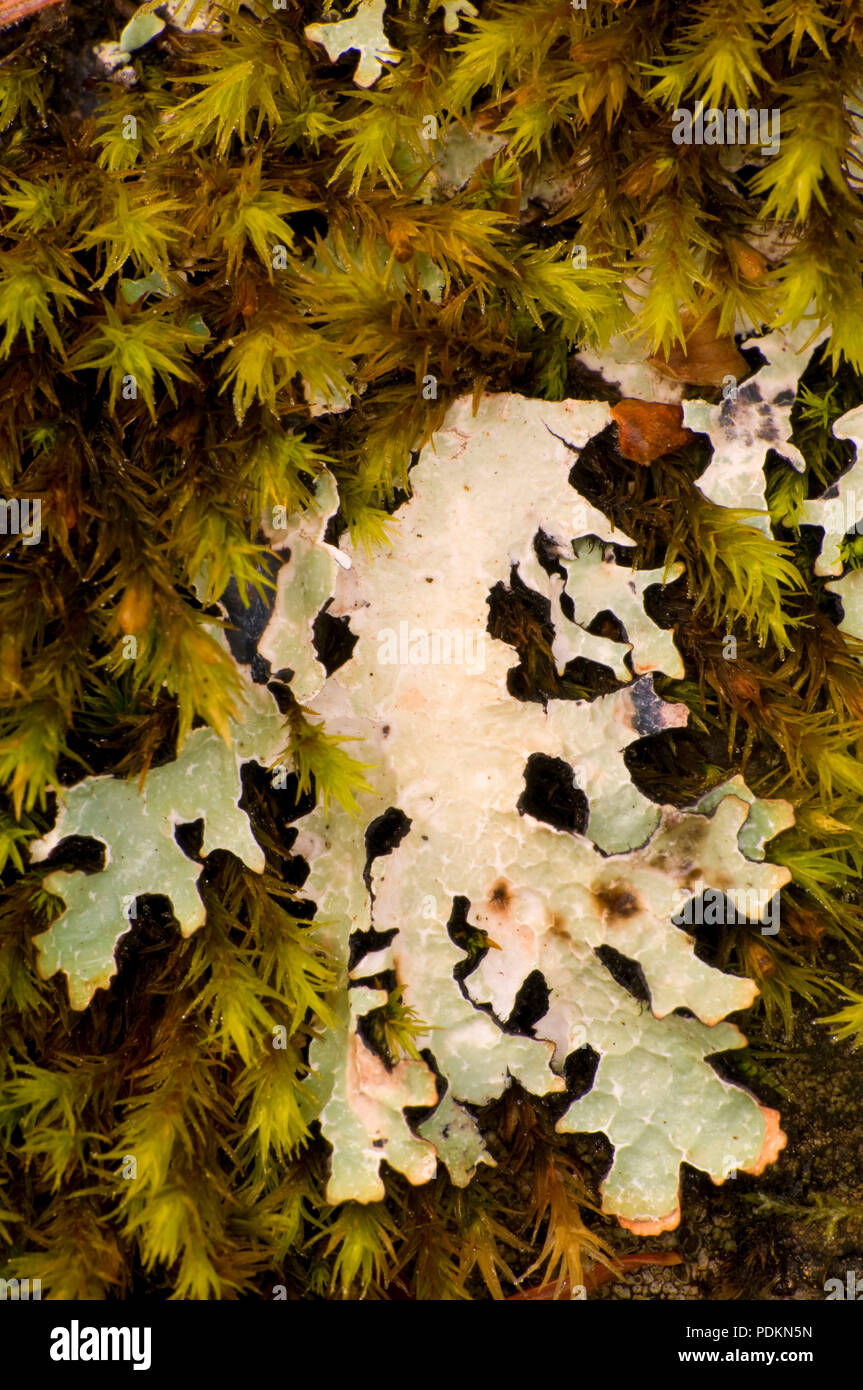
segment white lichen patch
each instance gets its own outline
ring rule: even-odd
[[[495,1161],[486,1148],[477,1124],[470,1112],[453,1099],[448,1091],[431,1117],[419,1126],[420,1135],[431,1142],[441,1160],[445,1165],[455,1186],[464,1187],[468,1185],[480,1163],[496,1167]]]
[[[779,329],[761,337],[752,337],[743,343],[743,349],[756,348],[767,361],[744,381],[728,377],[718,405],[702,399],[683,400],[683,426],[708,437],[712,446],[712,459],[696,483],[703,495],[717,506],[754,511],[748,523],[770,535],[770,519],[766,504],[764,466],[771,449],[800,473],[805,470],[805,458],[791,441],[791,411],[801,377],[818,346],[829,336],[828,329],[816,334],[809,319],[804,319],[792,329]],[[680,401],[684,392],[680,381],[668,381],[645,359],[644,346],[620,337],[615,338],[603,352],[582,351],[578,355],[581,362],[620,390],[623,397],[668,403]],[[862,491],[860,476],[855,480],[858,492]]]
[[[844,614],[843,618],[839,625],[839,630],[854,638],[863,640],[863,571],[855,569],[841,578],[825,585],[826,589],[838,595],[842,601]]]
[[[671,923],[687,891],[701,883],[751,892],[753,902],[764,904],[790,878],[787,869],[750,863],[738,850],[735,837],[748,815],[747,805],[729,796],[711,818],[665,808],[660,828],[645,846],[628,854],[602,857],[581,837],[529,824],[523,832],[543,854],[540,863],[525,870],[514,863],[505,864],[482,898],[475,900],[470,919],[484,928],[501,949],[489,952],[467,983],[472,997],[491,1004],[498,1015],[508,1017],[521,983],[532,970],[540,968],[553,991],[552,1018],[537,1025],[538,1036],[552,1036],[561,1063],[582,1028],[592,1042],[592,1024],[566,989],[560,989],[545,957],[547,947],[555,957],[554,942],[570,939],[594,950],[608,945],[642,967],[656,1018],[663,1018],[677,1008],[687,1008],[711,1026],[730,1012],[750,1006],[757,992],[754,982],[722,974],[701,962],[693,952],[693,937]],[[567,1033],[559,1031],[565,1013]]]
[[[846,534],[855,530],[859,521],[863,523],[863,406],[859,406],[840,417],[833,425],[833,433],[836,439],[853,441],[855,448],[855,462],[820,498],[805,501],[801,506],[799,519],[802,524],[820,527],[824,532],[823,544],[814,565],[815,575],[840,575],[842,571],[840,544]]]
[[[258,645],[259,654],[270,662],[273,673],[287,668],[293,673],[291,687],[296,698],[302,705],[315,695],[325,679],[325,669],[316,654],[313,639],[314,620],[332,595],[338,567],[348,563],[345,556],[324,541],[327,524],[339,505],[336,484],[331,474],[325,469],[316,482],[314,501],[304,513],[286,518],[284,527],[265,526],[273,549],[288,551],[289,557],[279,571],[273,615]]]
[[[843,538],[850,533],[859,534],[863,526],[863,407],[859,406],[846,413],[833,423],[833,433],[836,439],[853,441],[855,448],[855,462],[820,498],[805,501],[800,508],[800,523],[823,528],[823,543],[814,564],[815,575],[842,575],[842,562],[840,548]],[[843,606],[843,616],[838,629],[854,639],[863,639],[863,571],[853,570],[825,585],[827,590],[839,596]]]
[[[602,609],[610,609],[623,624],[630,639],[633,668],[637,675],[657,670],[675,679],[682,679],[684,674],[683,662],[674,644],[672,633],[659,627],[645,613],[643,602],[645,590],[653,585],[671,583],[683,573],[683,564],[672,565],[667,570],[635,571],[614,563],[613,554],[605,554],[602,547],[588,540],[574,543],[572,555],[560,555],[559,562],[567,573],[563,589],[573,603],[575,623],[588,625]],[[566,647],[562,654],[564,658],[560,671],[571,658]],[[625,671],[620,679],[628,679]]]
[[[244,718],[231,725],[232,741],[230,748],[212,729],[193,730],[176,760],[151,771],[142,790],[136,783],[107,776],[88,778],[63,793],[55,828],[31,846],[31,859],[41,863],[65,836],[87,836],[104,844],[106,868],[98,873],[55,871],[46,877],[43,887],[62,898],[67,907],[47,931],[37,938],[40,973],[46,978],[61,969],[67,974],[71,1007],[84,1010],[98,988],[107,987],[116,972],[114,953],[117,941],[132,928],[135,898],[155,891],[169,897],[183,936],[189,936],[205,923],[205,910],[196,885],[201,866],[184,854],[174,837],[175,826],[204,819],[203,855],[217,848],[229,849],[257,872],[264,870],[264,856],[238,803],[242,796],[241,771],[243,763],[257,758],[267,764],[278,757],[286,741],[283,725],[270,695],[259,686],[248,685]]]
[[[491,131],[480,128],[475,124],[471,130],[455,122],[445,130],[441,130],[439,138],[440,153],[430,177],[430,185],[436,199],[446,199],[466,185],[474,172],[483,161],[491,158],[505,148],[507,142],[505,138]]]
[[[354,74],[354,82],[363,89],[372,86],[384,69],[385,64],[398,64],[403,54],[392,48],[383,27],[386,0],[362,0],[355,12],[348,17],[334,22],[315,23],[305,26],[304,33],[307,39],[323,45],[332,64],[343,55],[355,49],[360,54]]]
[[[457,32],[460,22],[463,17],[468,19],[476,17],[480,11],[468,0],[430,0],[427,13],[430,17],[442,8],[444,12],[444,29],[447,34],[452,34]]]
[[[709,1027],[693,1019],[675,1018],[672,1026],[658,1022],[626,993],[616,988],[583,950],[572,955],[559,952],[561,982],[567,990],[579,989],[585,1011],[590,1013],[600,1061],[589,1093],[573,1103],[557,1125],[560,1132],[604,1132],[615,1148],[613,1164],[602,1185],[603,1207],[636,1233],[649,1234],[675,1228],[680,1219],[679,1166],[683,1160],[709,1174],[718,1183],[737,1169],[756,1168],[768,1138],[770,1118],[745,1091],[724,1081],[704,1062],[709,1055],[746,1045],[740,1031],[730,1023]]]
[[[728,383],[728,393],[718,406],[701,401],[684,402],[683,426],[708,435],[714,450],[710,463],[696,483],[703,495],[718,506],[748,509],[760,514],[751,518],[751,524],[770,535],[770,518],[766,507],[764,465],[770,449],[802,473],[806,461],[791,441],[791,411],[800,378],[817,346],[828,334],[814,335],[810,321],[804,320],[792,329],[782,329],[744,343],[744,348],[756,347],[768,362],[740,385]]]
[[[742,853],[750,860],[763,861],[765,857],[765,846],[767,841],[794,825],[795,819],[792,804],[784,799],[759,799],[747,788],[741,775],[738,774],[701,797],[695,808],[700,813],[711,814],[724,798],[732,796],[746,803],[751,809],[738,834],[738,845]]]
[[[349,1200],[368,1202],[384,1199],[385,1191],[379,1172],[382,1155],[414,1184],[421,1184],[433,1177],[437,1166],[437,1152],[430,1141],[414,1136],[404,1114],[405,1107],[429,1107],[438,1098],[435,1077],[423,1063],[403,1058],[391,1070],[366,1046],[356,1029],[357,1014],[386,1002],[386,992],[362,989],[341,996],[337,1027],[326,1030],[316,1047],[316,1062],[321,1074],[327,1076],[328,1084],[316,1092],[323,1101],[321,1124],[340,1141],[333,1146],[333,1161],[326,1197],[333,1203]]]
[[[337,577],[333,614],[347,617],[358,639],[352,658],[327,681],[315,703],[329,730],[358,739],[357,755],[378,765],[376,816],[383,805],[396,808],[410,825],[397,845],[371,863],[370,892],[361,884],[367,849],[361,826],[318,808],[301,823],[296,849],[312,866],[304,887],[325,922],[320,940],[346,966],[351,934],[370,928],[393,935],[389,945],[361,958],[351,974],[359,982],[394,970],[406,1002],[428,1026],[418,1044],[429,1047],[447,1084],[445,1113],[422,1126],[423,1138],[449,1138],[452,1107],[481,1104],[500,1094],[512,1076],[537,1095],[560,1089],[567,1053],[589,1041],[603,1059],[594,1111],[570,1109],[562,1127],[605,1128],[621,1152],[605,1189],[605,1206],[629,1222],[666,1221],[675,1207],[680,1162],[693,1162],[718,1178],[758,1160],[768,1134],[764,1115],[749,1094],[720,1080],[703,1058],[744,1040],[720,1019],[753,1001],[756,985],[714,970],[697,958],[692,937],[672,922],[688,884],[705,883],[746,892],[762,904],[789,878],[787,870],[749,862],[737,842],[752,812],[748,797],[724,796],[712,816],[655,807],[632,785],[621,751],[639,736],[684,723],[687,712],[656,697],[649,676],[592,702],[553,700],[545,707],[510,697],[506,678],[514,657],[505,644],[487,639],[483,666],[413,664],[411,643],[422,630],[482,632],[491,588],[511,571],[553,601],[560,593],[537,559],[533,541],[540,532],[577,568],[586,559],[597,593],[576,579],[575,618],[589,619],[604,606],[618,611],[641,667],[680,669],[671,637],[638,613],[645,588],[663,578],[658,571],[639,575],[578,545],[579,533],[629,543],[567,485],[573,450],[606,425],[607,407],[591,402],[546,403],[505,396],[484,398],[474,419],[468,400],[457,403],[411,474],[413,496],[399,511],[393,547],[369,568],[343,543],[354,563]],[[526,760],[538,752],[567,761],[590,806],[587,835],[561,832],[518,812]],[[461,988],[454,975],[463,955],[446,930],[456,898],[469,900],[468,923],[484,929],[495,944]],[[526,1037],[504,1030],[523,982],[539,969],[550,991],[549,1010]],[[322,1129],[334,1149],[334,1172],[361,1171],[369,1150],[354,1123],[333,1126],[325,1109]],[[642,966],[653,1012],[636,1004],[595,955],[607,945]],[[311,1058],[322,1084],[353,1044],[349,1033],[313,1043]],[[440,1146],[439,1154],[460,1181],[478,1160],[478,1140],[470,1129],[468,1149]],[[403,661],[381,661],[381,636],[404,626]],[[701,1098],[676,1116],[670,1143],[665,1136],[669,1098],[678,1092]],[[663,1086],[656,1098],[644,1090],[662,1054]],[[616,1117],[613,1124],[604,1093],[609,1076]],[[768,828],[762,824],[750,842],[756,850]],[[690,1009],[698,1023],[671,1012]],[[383,1145],[377,1155],[399,1166]],[[620,653],[604,652],[612,668]]]
[[[171,27],[182,33],[206,33],[212,35],[220,35],[225,28],[220,22],[218,8],[208,0],[166,0],[160,8],[164,9]],[[257,14],[255,2],[245,6]],[[257,17],[265,17],[265,12]]]
[[[644,345],[635,344],[623,334],[613,336],[602,350],[582,349],[577,355],[579,361],[590,371],[599,372],[608,384],[616,387],[623,397],[646,400],[656,403],[677,403],[682,399],[683,385],[662,375],[647,359]]]
[[[786,804],[757,802],[740,782],[728,783],[692,812],[657,806],[633,784],[623,754],[637,739],[684,726],[687,708],[656,695],[652,672],[683,673],[674,640],[643,611],[646,590],[675,576],[616,564],[603,546],[632,544],[568,482],[578,451],[611,421],[607,404],[585,401],[544,402],[503,395],[457,401],[410,473],[412,493],[396,514],[391,547],[370,560],[343,538],[338,552],[323,539],[337,502],[333,477],[322,473],[310,512],[269,539],[289,555],[259,653],[292,673],[293,691],[373,772],[358,816],[321,804],[300,820],[294,849],[310,866],[302,894],[318,906],[315,933],[339,974],[331,1005],[334,1021],[311,1042],[309,1089],[333,1156],[327,1200],[372,1202],[383,1197],[382,1162],[422,1184],[442,1161],[461,1185],[489,1158],[472,1110],[501,1095],[513,1078],[536,1096],[563,1091],[567,1055],[588,1043],[600,1057],[593,1088],[566,1111],[561,1129],[603,1129],[616,1148],[604,1205],[635,1230],[666,1228],[675,1219],[680,1162],[692,1163],[720,1181],[733,1168],[758,1169],[782,1142],[777,1122],[744,1091],[720,1080],[704,1058],[744,1040],[723,1018],[753,1001],[755,984],[713,969],[696,956],[693,936],[675,923],[682,900],[705,883],[721,893],[747,893],[761,908],[790,876],[763,861],[765,840],[789,823]],[[68,910],[40,940],[43,970],[66,969],[76,1008],[111,978],[115,940],[130,927],[121,904],[142,892],[166,893],[186,935],[203,925],[194,865],[172,840],[175,824],[205,818],[204,850],[228,847],[256,871],[264,860],[239,807],[241,762],[273,763],[285,738],[271,694],[249,684],[247,720],[237,723],[231,750],[206,729],[193,732],[177,762],[151,772],[144,791],[111,778],[88,779],[68,792],[56,827],[36,850],[42,858],[66,834],[92,835],[107,847],[103,874],[52,874],[46,884],[64,897]],[[509,693],[515,650],[489,634],[490,596],[514,583],[513,576],[547,604],[558,659],[573,651],[609,666],[623,685],[595,700],[519,700]],[[521,809],[529,760],[537,753],[567,765],[587,804],[584,833],[557,829]],[[363,1038],[361,1019],[386,1001],[381,973],[394,971],[406,1006],[422,1021],[417,1044],[434,1055],[437,1073],[413,1057],[388,1066]],[[350,658],[328,678],[313,649],[313,620],[325,605],[335,618],[347,618],[356,641]],[[548,988],[548,1012],[529,1030],[506,1027],[523,983],[539,970]],[[463,982],[457,976],[466,956],[449,929],[466,901],[468,925],[495,943]],[[642,971],[646,998],[636,1001],[605,965],[604,947]],[[401,829],[369,862],[369,828],[389,811]],[[627,641],[590,636],[586,626],[606,608],[618,618]],[[362,953],[350,973],[351,946],[373,927],[388,943]],[[417,1131],[409,1113],[436,1106]]]

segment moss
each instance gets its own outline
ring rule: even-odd
[[[614,428],[578,460],[580,489],[636,540],[638,565],[684,564],[687,575],[665,597],[688,675],[657,687],[691,709],[690,729],[647,740],[628,756],[634,780],[649,797],[682,805],[739,770],[757,793],[790,797],[798,819],[773,856],[792,871],[781,939],[723,927],[704,953],[760,982],[766,1026],[792,1033],[800,999],[823,1005],[842,1036],[861,1037],[860,995],[824,961],[826,945],[860,945],[862,687],[859,646],[838,631],[836,603],[813,573],[814,532],[798,525],[800,504],[836,480],[850,459],[831,424],[860,400],[863,245],[855,114],[863,23],[855,0],[593,5],[578,11],[562,0],[484,0],[454,33],[448,8],[392,3],[381,23],[396,60],[363,90],[350,50],[335,62],[303,30],[323,18],[313,0],[278,10],[225,6],[219,37],[169,27],[132,55],[130,86],[98,67],[92,45],[120,34],[103,6],[72,0],[52,22],[29,19],[0,33],[0,493],[41,502],[41,541],[5,537],[0,566],[0,1020],[3,1061],[0,1227],[9,1272],[40,1274],[52,1297],[115,1297],[150,1289],[183,1298],[267,1296],[281,1284],[291,1297],[501,1297],[522,1281],[582,1280],[608,1253],[572,1140],[553,1132],[553,1109],[513,1091],[479,1116],[492,1148],[517,1156],[512,1170],[485,1169],[465,1192],[443,1177],[417,1190],[390,1174],[385,1204],[330,1208],[308,1083],[308,1040],[326,1026],[331,964],[311,941],[290,823],[312,794],[351,807],[368,771],[296,701],[286,702],[285,740],[297,767],[289,789],[249,766],[244,790],[268,864],[262,877],[222,850],[202,860],[207,934],[185,942],[158,897],[143,899],[111,992],[76,1014],[58,980],[39,977],[33,940],[59,913],[26,849],[53,824],[57,789],[90,772],[145,780],[203,723],[225,735],[239,705],[235,670],[221,637],[224,592],[273,601],[261,516],[305,514],[326,466],[340,487],[333,530],[378,553],[410,483],[410,464],[458,395],[510,389],[550,399],[617,396],[574,354],[625,331],[661,364],[694,358],[693,332],[708,321],[714,343],[740,330],[810,320],[830,336],[811,360],[791,416],[805,473],[768,461],[769,536],[697,491],[703,442],[644,468],[621,456]],[[586,662],[555,671],[544,612],[513,585],[494,608],[492,632],[518,649],[514,694],[530,699],[606,693],[609,674]],[[781,111],[782,142],[775,156],[672,142],[673,109],[697,103]],[[415,1020],[387,979],[388,1001],[371,1021],[384,1055],[412,1054]],[[254,1064],[248,1038],[263,1025],[287,1030],[268,1070]],[[462,132],[504,143],[449,177]],[[148,1154],[146,1182],[132,1190],[121,1173],[127,1153]],[[452,928],[475,957],[494,944],[464,923]],[[861,563],[853,538],[841,552],[848,568]],[[69,847],[69,868],[85,864],[84,846]]]

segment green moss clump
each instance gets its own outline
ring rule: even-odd
[[[847,461],[829,426],[863,396],[863,218],[860,200],[859,92],[863,13],[859,0],[592,3],[582,11],[564,0],[483,0],[454,33],[450,6],[392,3],[382,23],[394,55],[368,88],[355,85],[356,52],[330,60],[305,26],[339,20],[309,0],[279,10],[221,4],[219,35],[169,28],[132,55],[123,81],[97,67],[92,45],[118,36],[102,5],[71,0],[54,26],[26,22],[0,36],[0,493],[40,502],[41,541],[5,536],[0,566],[0,1129],[0,1234],[5,1272],[41,1277],[51,1298],[104,1298],[160,1289],[178,1298],[265,1296],[466,1298],[510,1295],[520,1281],[579,1284],[610,1255],[571,1148],[541,1107],[514,1090],[480,1117],[490,1140],[515,1166],[485,1171],[464,1193],[443,1177],[421,1190],[389,1177],[386,1204],[327,1207],[323,1149],[308,1100],[308,1039],[327,1024],[330,963],[309,938],[300,882],[291,882],[289,819],[313,793],[349,804],[363,771],[296,705],[286,724],[300,776],[286,794],[250,772],[245,792],[268,863],[261,877],[221,851],[202,862],[208,929],[183,942],[156,898],[145,901],[110,994],[75,1015],[58,980],[39,978],[32,938],[58,915],[25,848],[53,824],[54,788],[103,771],[143,780],[202,722],[225,734],[238,706],[236,671],[219,637],[224,592],[265,600],[273,588],[257,523],[264,513],[302,514],[325,465],[339,482],[336,526],[374,553],[408,484],[411,453],[427,442],[457,395],[492,388],[559,399],[591,390],[573,352],[624,331],[666,362],[706,320],[725,339],[744,323],[768,327],[800,321],[831,330],[795,406],[795,439],[808,461],[805,475],[767,469],[773,538],[698,493],[690,454],[661,459],[650,471],[610,458],[596,498],[637,541],[639,563],[686,565],[673,599],[689,680],[659,687],[691,708],[694,729],[632,755],[642,787],[657,799],[685,801],[739,769],[758,793],[792,798],[798,818],[773,855],[793,872],[782,940],[722,932],[714,956],[758,980],[769,1023],[792,1028],[795,998],[822,1002],[832,990],[818,959],[822,938],[859,948],[862,921],[853,886],[863,870],[863,688],[858,647],[840,634],[797,517],[806,493],[834,481]],[[774,156],[671,141],[674,109],[705,107],[779,110],[783,138]],[[394,990],[371,1024],[383,1056],[412,1055],[414,1020]],[[511,614],[527,679],[557,686],[540,621]],[[848,988],[830,1023],[858,1041],[863,1029],[860,995]],[[249,1040],[262,1028],[284,1027],[287,1043],[261,1063]],[[146,1179],[129,1187],[122,1166],[133,1153]]]

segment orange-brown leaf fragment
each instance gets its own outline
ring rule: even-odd
[[[127,635],[140,633],[149,621],[152,611],[152,590],[143,576],[138,576],[126,589],[117,611],[117,623],[121,632]]]
[[[683,413],[682,405],[677,403],[657,403],[634,399],[624,399],[611,409],[611,414],[618,426],[620,451],[625,458],[646,466],[661,457],[690,443],[696,436],[682,425]]]
[[[685,344],[675,343],[665,356],[650,357],[649,362],[661,375],[687,384],[721,386],[728,375],[738,380],[749,373],[749,366],[737,349],[733,335],[718,335],[719,312],[717,308],[695,323],[692,313],[682,314]]]
[[[744,241],[734,238],[730,244],[730,251],[733,261],[741,277],[748,281],[757,283],[763,278],[768,265],[766,259],[761,253]]]
[[[0,31],[18,22],[29,15],[59,2],[59,0],[0,0]]]

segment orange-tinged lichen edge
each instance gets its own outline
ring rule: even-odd
[[[780,1115],[778,1111],[768,1107],[758,1106],[765,1120],[765,1136],[761,1151],[752,1164],[744,1166],[740,1170],[755,1176],[759,1176],[769,1164],[773,1163],[787,1143],[787,1135],[780,1129]]]
[[[774,1162],[787,1143],[787,1136],[780,1127],[780,1115],[778,1111],[764,1106],[759,1106],[765,1121],[765,1135],[760,1152],[751,1164],[742,1166],[740,1171],[759,1177],[770,1163]],[[679,1199],[674,1209],[665,1215],[658,1218],[646,1220],[632,1220],[618,1216],[619,1225],[634,1234],[642,1236],[658,1235],[677,1228],[682,1217]],[[718,1179],[716,1185],[721,1185],[723,1179]]]
[[[624,1228],[634,1234],[644,1236],[658,1235],[676,1229],[681,1219],[681,1208],[679,1198],[673,1210],[661,1217],[649,1220],[631,1220],[618,1215],[618,1222]]]

